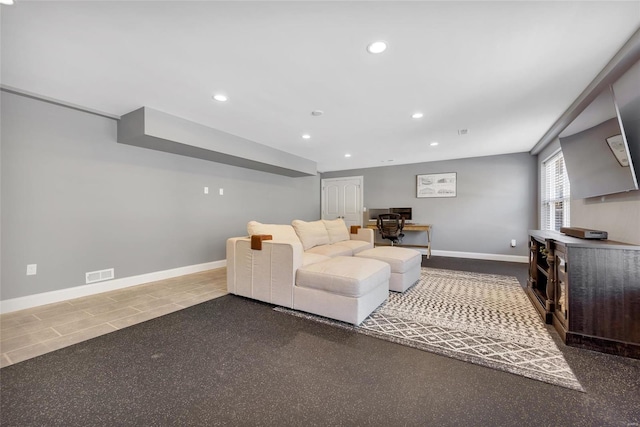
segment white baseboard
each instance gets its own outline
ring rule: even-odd
[[[0,313],[6,313],[67,300],[101,293],[166,279],[213,269],[226,267],[226,260],[221,260],[200,264],[181,267],[111,280],[88,285],[84,285],[16,298],[0,301]]]
[[[528,256],[523,256],[499,254],[476,253],[468,252],[447,251],[439,250],[432,250],[432,256],[438,256],[459,258],[478,259],[487,260],[502,261],[522,263],[528,263],[529,260]],[[426,250],[422,250],[421,253],[426,254]]]

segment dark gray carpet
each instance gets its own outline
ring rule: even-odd
[[[581,386],[548,332],[543,321],[514,277],[510,276],[423,267],[419,281],[403,293],[391,292],[388,299],[376,309],[358,326],[299,311],[276,306],[274,310],[349,329],[371,336],[453,358],[581,391]]]
[[[466,259],[447,257],[432,257],[429,259],[423,256],[422,267],[446,269],[491,274],[496,274],[510,276],[515,276],[523,287],[526,287],[528,275],[528,264],[511,262],[501,262],[485,260],[471,259]]]
[[[533,426],[548,425],[577,426],[631,426],[640,423],[640,361],[559,346],[585,389],[583,393],[440,356],[327,325],[275,312],[272,306],[233,296],[227,296],[45,355],[0,369],[1,426],[258,425],[291,426],[304,425],[449,426],[472,425]]]

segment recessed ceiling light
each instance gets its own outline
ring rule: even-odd
[[[418,119],[423,117],[423,113],[419,112],[414,112],[416,113],[413,113],[411,117],[415,119]]]
[[[371,43],[367,46],[367,50],[369,53],[376,54],[384,52],[386,50],[387,46],[386,42],[382,41],[376,41]]]
[[[221,102],[225,102],[229,99],[228,98],[226,95],[222,94],[216,94],[212,97],[217,101]]]
[[[309,139],[312,137],[308,134],[303,134],[302,137],[304,139]]]
[[[431,142],[430,145],[431,146],[435,146],[439,145],[439,143],[434,141],[435,142]]]
[[[0,0],[0,4],[9,5],[13,5],[14,3],[14,1],[12,0]]]
[[[347,158],[351,157],[351,154],[347,153],[348,154],[345,154],[346,159]]]

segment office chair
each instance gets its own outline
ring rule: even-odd
[[[404,218],[399,214],[390,213],[386,214],[380,214],[377,219],[377,227],[383,239],[388,239],[391,241],[391,245],[400,244],[404,235],[402,232],[404,227]]]

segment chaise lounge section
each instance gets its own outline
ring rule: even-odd
[[[309,222],[294,220],[292,225],[262,224],[252,220],[248,225],[249,236],[232,238],[227,240],[227,288],[230,293],[355,324],[359,324],[388,297],[391,270],[387,263],[378,260],[352,256],[373,247],[373,230],[358,228],[355,233],[350,233],[343,221],[339,219],[330,221],[324,220]],[[255,242],[252,250],[252,236]]]

